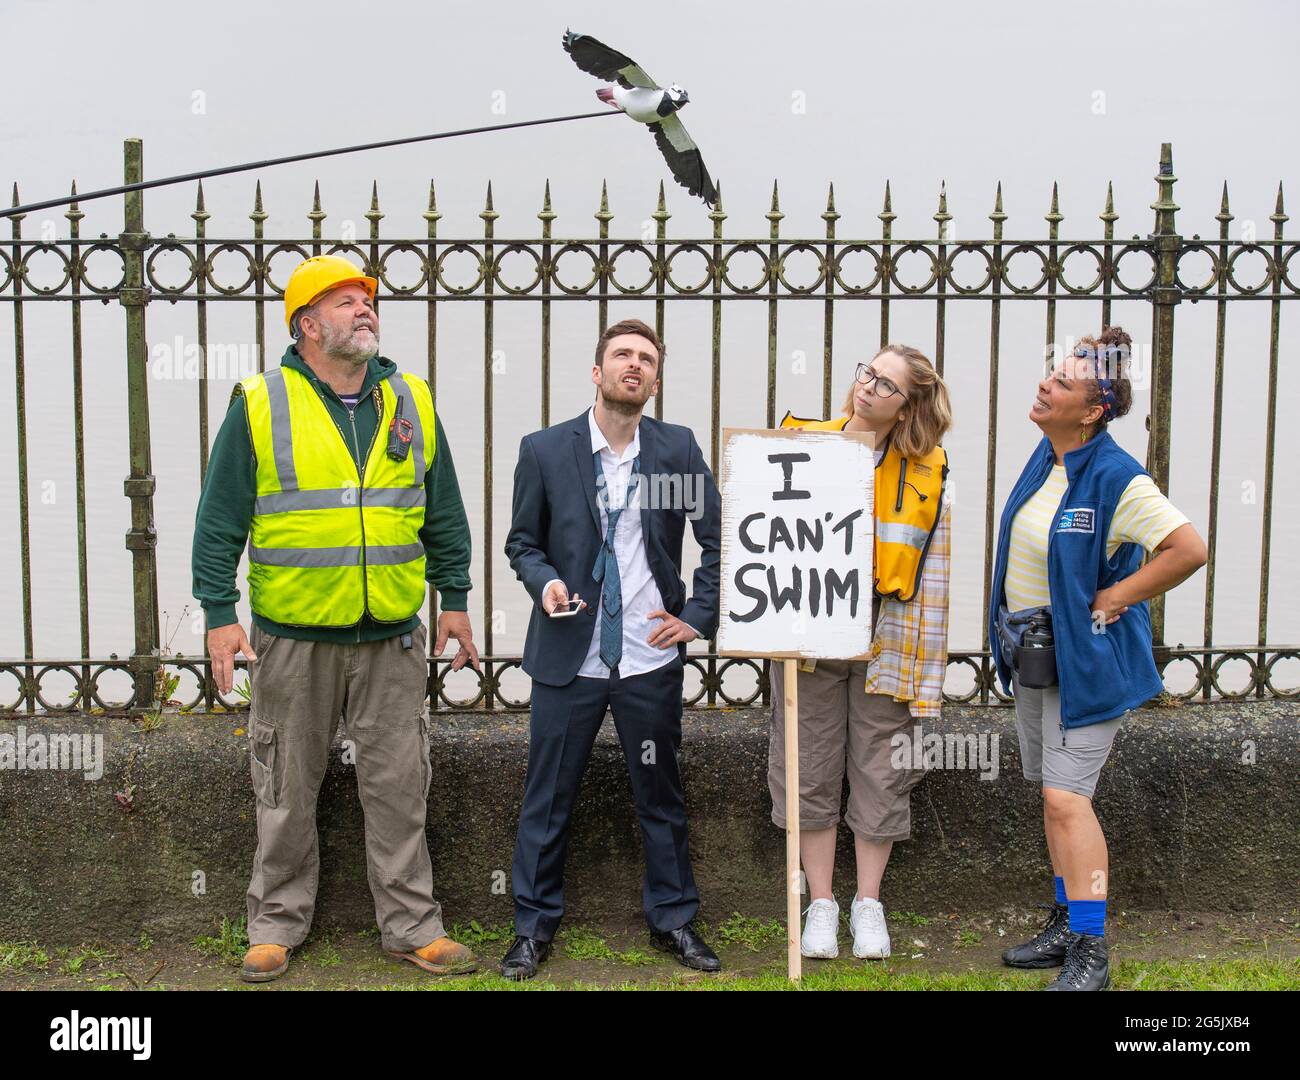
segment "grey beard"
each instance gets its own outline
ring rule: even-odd
[[[333,359],[359,367],[367,363],[369,359],[377,355],[379,350],[379,333],[374,332],[375,343],[370,346],[352,345],[353,334],[338,333],[326,324],[323,323],[321,349]]]

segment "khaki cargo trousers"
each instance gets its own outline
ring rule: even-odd
[[[368,876],[384,949],[407,953],[444,936],[440,905],[432,896],[432,869],[425,833],[431,772],[428,719],[425,703],[427,629],[422,625],[411,635],[413,648],[403,649],[400,637],[360,644],[302,641],[267,634],[254,623],[250,640],[258,660],[251,664],[250,766],[256,798],[257,846],[247,898],[249,944],[301,945],[311,927],[318,883],[319,845],[316,819],[318,797],[341,716],[351,745],[364,821]]]

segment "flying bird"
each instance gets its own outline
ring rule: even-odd
[[[589,36],[566,30],[562,46],[582,71],[616,84],[596,90],[599,99],[649,127],[675,179],[692,195],[700,196],[710,208],[717,204],[717,191],[705,165],[700,151],[686,130],[677,114],[689,101],[688,93],[675,84],[663,89],[632,59]]]

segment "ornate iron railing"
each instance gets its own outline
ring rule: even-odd
[[[654,303],[656,330],[664,335],[666,303],[692,300],[709,304],[712,319],[710,456],[715,471],[719,453],[723,305],[746,301],[767,305],[766,424],[776,425],[777,322],[783,301],[820,301],[823,306],[822,410],[832,413],[832,334],[837,304],[862,298],[879,302],[881,343],[889,341],[891,304],[920,299],[935,304],[935,364],[943,373],[947,304],[974,299],[990,309],[987,475],[993,477],[997,456],[997,395],[1002,305],[1023,300],[1045,305],[1047,346],[1055,341],[1058,302],[1098,301],[1102,322],[1109,322],[1112,301],[1146,301],[1152,312],[1152,372],[1147,470],[1168,491],[1175,312],[1182,300],[1212,302],[1217,308],[1204,645],[1172,648],[1165,644],[1163,599],[1151,603],[1157,663],[1190,662],[1195,683],[1174,696],[1187,699],[1300,696],[1273,680],[1277,664],[1300,657],[1300,649],[1267,640],[1281,303],[1296,298],[1295,240],[1285,240],[1282,191],[1279,185],[1271,240],[1232,240],[1226,184],[1216,240],[1186,239],[1176,231],[1171,147],[1165,143],[1159,159],[1153,232],[1126,240],[1116,236],[1114,202],[1108,189],[1100,237],[1072,241],[1061,236],[1057,192],[1053,189],[1046,240],[1006,239],[1000,184],[987,239],[958,242],[950,237],[946,193],[940,193],[933,240],[895,239],[888,183],[876,239],[837,237],[833,186],[823,215],[825,235],[814,239],[782,238],[778,191],[774,183],[766,239],[724,238],[722,200],[710,214],[711,237],[671,239],[662,184],[651,239],[610,236],[611,212],[603,189],[594,237],[567,240],[554,235],[549,184],[539,213],[540,237],[498,238],[489,183],[480,238],[439,237],[440,214],[431,182],[422,238],[381,238],[378,190],[371,195],[368,238],[346,243],[325,238],[319,188],[309,214],[309,238],[268,239],[259,183],[248,238],[209,238],[202,185],[198,185],[192,236],[156,238],[146,231],[142,191],[124,195],[124,229],[117,237],[83,238],[77,203],[68,208],[69,237],[53,241],[24,239],[21,214],[10,217],[12,238],[0,251],[0,299],[10,304],[14,326],[23,658],[0,661],[0,675],[16,680],[17,695],[0,690],[0,712],[156,707],[163,668],[190,674],[198,690],[186,708],[240,705],[217,694],[205,658],[173,659],[160,650],[145,316],[152,300],[192,303],[200,352],[207,356],[209,305],[231,302],[252,304],[260,365],[266,340],[265,305],[280,300],[286,277],[299,258],[324,252],[351,254],[381,280],[381,301],[424,304],[427,312],[427,376],[437,394],[439,307],[449,303],[477,303],[483,310],[483,514],[474,541],[490,553],[501,539],[492,511],[494,309],[508,303],[536,304],[540,320],[541,424],[550,423],[552,308],[557,302],[595,302],[603,329],[610,301],[631,298]],[[42,302],[66,303],[71,312],[81,658],[43,659],[33,656],[24,308]],[[82,304],[116,300],[125,311],[130,472],[123,489],[130,503],[134,636],[129,658],[90,659],[82,379]],[[1271,305],[1257,640],[1230,647],[1214,642],[1215,561],[1224,380],[1226,304],[1254,300]],[[430,691],[435,708],[527,709],[502,693],[501,676],[519,666],[519,657],[494,653],[492,558],[484,558],[481,582],[484,673],[474,698],[456,701],[445,690],[448,660],[431,658]],[[700,679],[689,706],[739,706],[766,700],[767,682],[759,662],[705,653],[688,660]],[[993,677],[985,632],[980,650],[951,652],[948,664],[970,669],[972,686],[948,701],[1006,702]],[[207,374],[201,365],[197,385],[200,479],[206,469],[209,444]],[[105,701],[98,684],[108,671],[128,671],[134,691],[128,701]],[[984,599],[987,608],[995,511],[991,483],[984,508]],[[42,694],[41,681],[55,671],[72,677],[76,689],[67,702],[51,702]],[[62,279],[40,285],[28,271],[36,255],[61,259]],[[1229,690],[1220,684],[1220,668],[1234,660],[1249,665],[1247,685]],[[143,180],[142,144],[125,143],[125,182]],[[748,668],[756,685],[745,694],[727,694],[724,679],[735,667]],[[478,265],[471,282],[448,280],[447,261],[463,254]],[[118,281],[95,279],[87,264],[109,255],[121,261]],[[1246,255],[1262,257],[1266,271],[1254,283],[1238,280],[1238,262]],[[419,263],[418,278],[397,281],[388,263],[399,254]],[[924,281],[903,281],[899,262],[909,255],[922,260]],[[792,280],[791,258],[800,254],[816,262],[809,280]],[[247,268],[228,281],[215,268],[221,257],[244,260]],[[671,370],[654,405],[658,418],[675,389]],[[690,257],[704,262],[699,280],[679,280]],[[188,269],[169,279],[161,257],[171,254]],[[1195,258],[1209,259],[1209,275],[1188,281]],[[504,265],[514,255],[530,267],[518,278]],[[1030,281],[1017,280],[1012,263],[1031,264]],[[1065,266],[1092,262],[1081,278]]]

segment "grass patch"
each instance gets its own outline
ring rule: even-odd
[[[109,960],[117,959],[117,954],[112,950],[89,945],[83,945],[76,948],[64,948],[56,950],[56,956],[61,962],[60,969],[63,974],[70,975],[80,975],[88,960],[99,966]]]
[[[223,915],[219,931],[215,936],[203,935],[195,938],[193,943],[195,948],[204,955],[217,958],[232,966],[240,966],[244,954],[249,947],[246,925],[246,916],[241,916],[237,922],[233,923]]]
[[[930,918],[913,912],[895,912],[888,916],[889,920],[904,925],[916,927],[923,927],[930,923]]]
[[[512,928],[507,926],[484,927],[475,919],[466,924],[453,924],[447,928],[448,935],[455,941],[472,948],[481,947],[489,943],[504,942],[513,938]]]
[[[620,952],[611,948],[602,936],[584,927],[574,927],[561,932],[561,945],[566,955],[573,960],[596,960],[619,963],[630,966],[642,966],[653,963],[653,957],[641,950],[635,948]]]
[[[333,932],[324,932],[307,947],[302,958],[305,963],[323,968],[338,967],[342,962],[342,957],[333,942]]]
[[[1120,962],[1112,967],[1112,979],[1120,988],[1140,990],[1300,990],[1300,959],[1261,959],[1197,961]]]
[[[0,942],[0,970],[13,973],[43,969],[49,964],[50,958],[47,952],[34,942]]]
[[[784,924],[778,921],[764,921],[734,912],[729,918],[719,925],[717,932],[718,940],[727,945],[739,945],[755,952],[759,951],[765,946],[785,941],[786,932]]]

